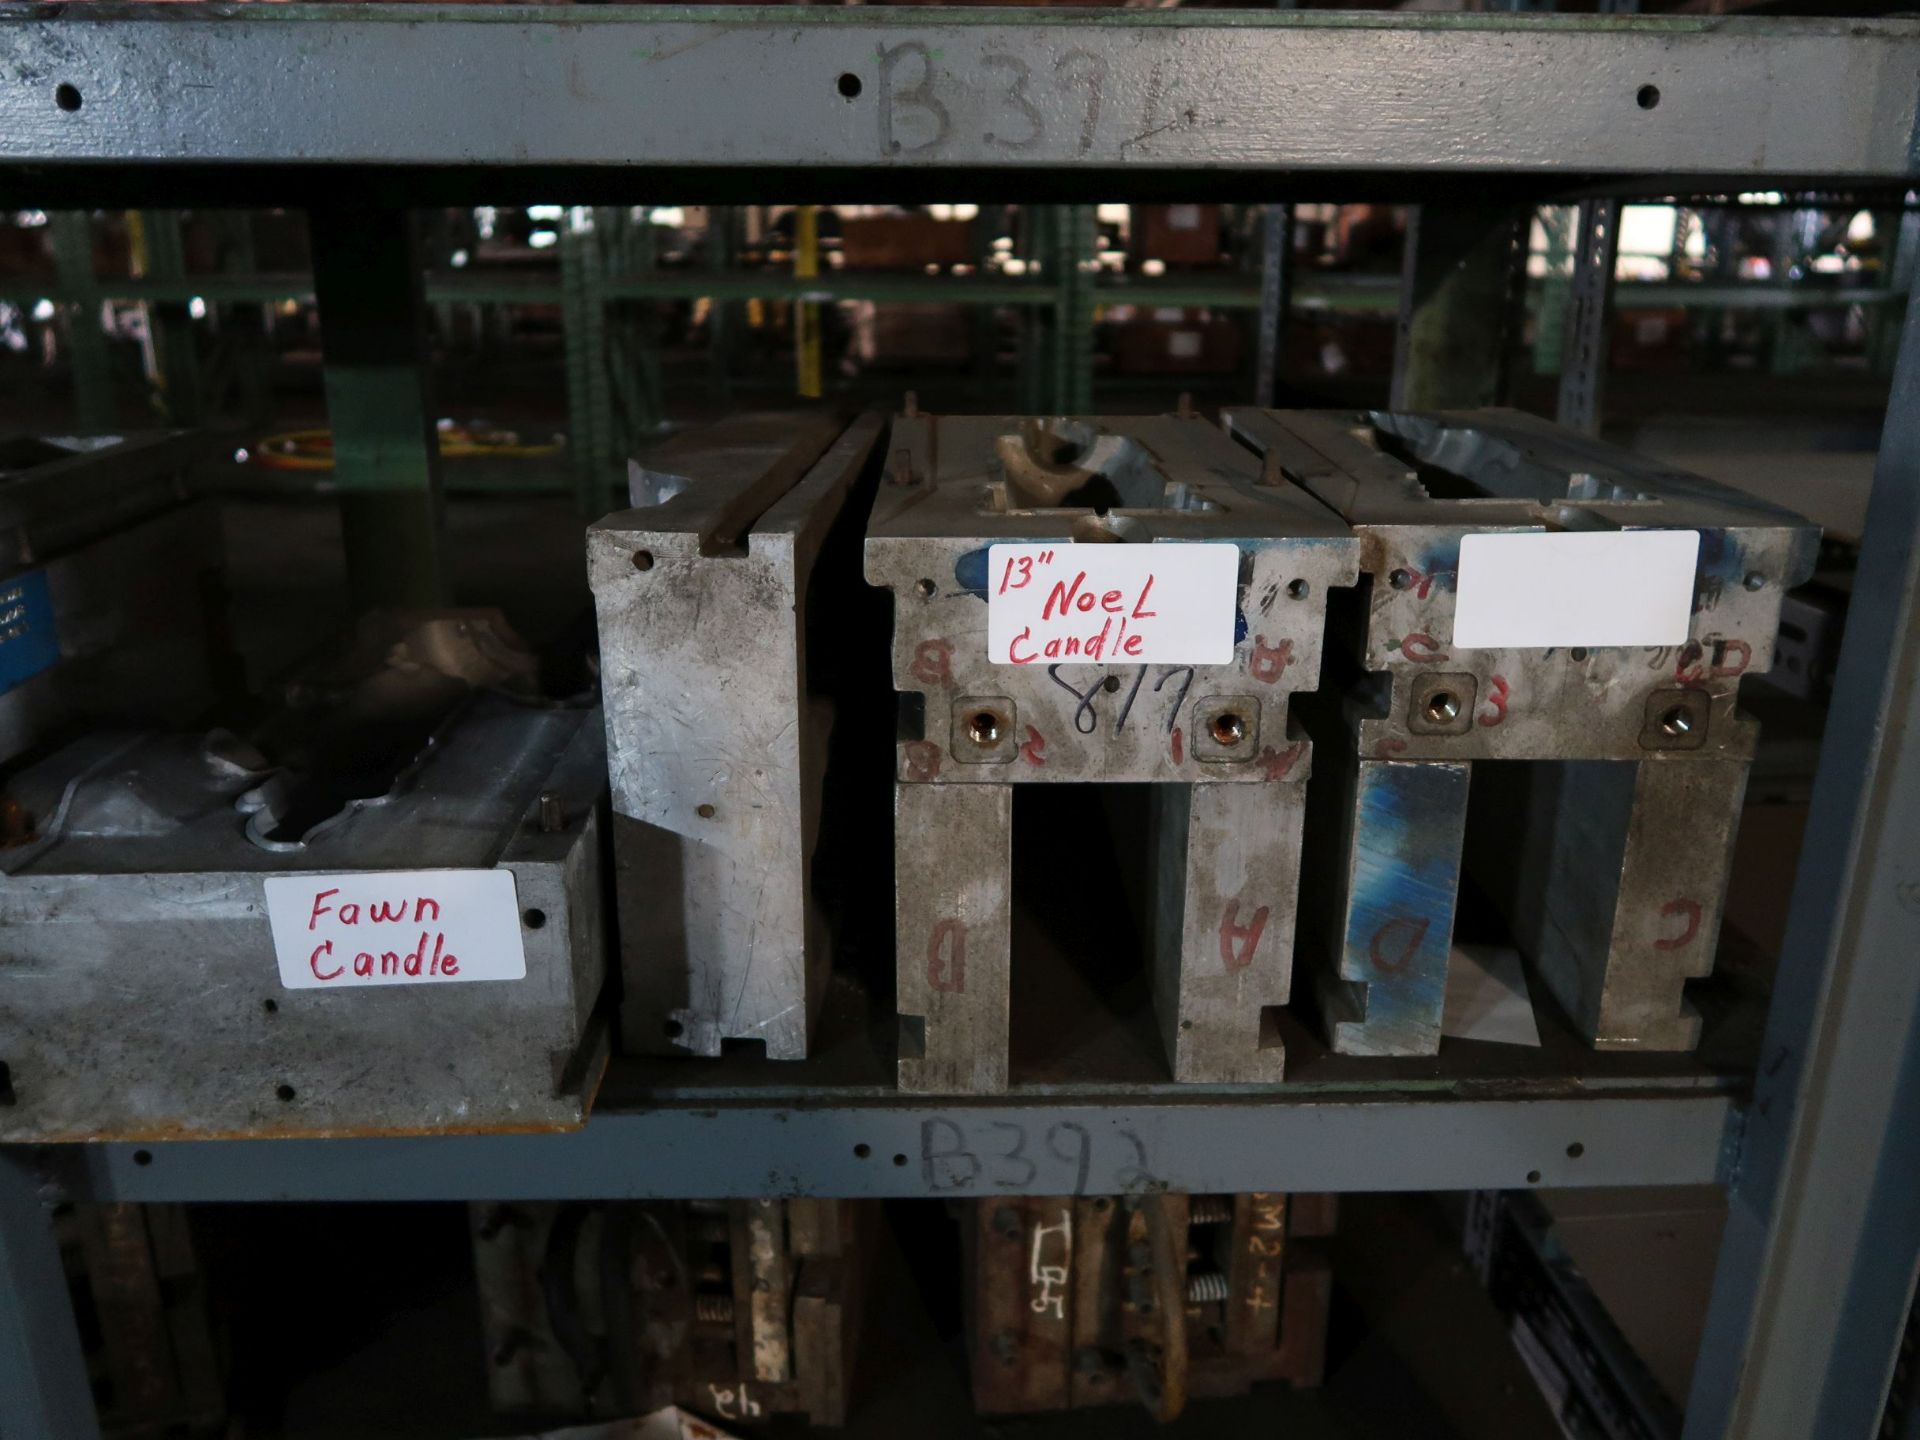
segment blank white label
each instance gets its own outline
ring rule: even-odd
[[[1495,533],[1465,536],[1460,548],[1453,644],[1458,649],[1637,646],[1678,645],[1688,640],[1699,544],[1699,533],[1690,529],[1610,532]]]
[[[526,966],[513,873],[503,870],[439,870],[414,872],[394,871],[271,877],[264,880],[266,899],[281,981],[289,989],[389,985],[422,985],[525,978]]]
[[[1239,548],[1230,544],[1059,543],[993,545],[989,552],[989,652],[994,664],[1230,664],[1234,655],[1239,563]]]

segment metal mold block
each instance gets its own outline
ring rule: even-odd
[[[828,944],[808,879],[818,836],[831,707],[809,690],[806,619],[815,562],[881,434],[880,416],[846,422],[822,415],[746,415],[678,438],[631,472],[632,507],[590,527],[586,546],[601,644],[623,977],[622,1038],[630,1052],[715,1056],[726,1039],[762,1040],[771,1059],[803,1059],[829,971]]]
[[[962,1211],[969,1356],[974,1403],[983,1414],[1007,1414],[1140,1402],[1162,1423],[1180,1415],[1188,1398],[1232,1396],[1270,1379],[1316,1386],[1322,1377],[1332,1280],[1323,1242],[1335,1229],[1334,1196],[1245,1193],[1090,1198],[1005,1196],[971,1201]]]
[[[499,1413],[578,1418],[645,1412],[676,1403],[730,1425],[797,1413],[817,1427],[845,1424],[860,1346],[862,1317],[879,1218],[874,1201],[791,1199],[594,1204],[477,1204],[470,1208],[472,1241],[492,1405]]]
[[[229,733],[101,735],[71,745],[16,777],[10,792],[36,829],[0,855],[0,1053],[8,1088],[0,1113],[0,1141],[355,1135],[574,1128],[586,1118],[607,1046],[594,1013],[604,975],[599,810],[606,788],[598,712],[523,703],[440,670],[435,661],[490,670],[474,617],[418,628],[390,648],[391,661],[341,691],[326,676],[297,688],[300,705],[263,728],[258,739],[306,756],[348,753],[347,768],[301,774],[267,765],[261,753]],[[315,989],[282,985],[262,885],[272,875],[501,868],[512,873],[523,923],[524,980]],[[371,786],[369,765],[404,755]],[[405,735],[400,752],[380,749],[392,735]]]
[[[1797,515],[1513,411],[1415,414],[1241,410],[1227,413],[1228,430],[1351,522],[1362,543],[1367,600],[1330,641],[1351,654],[1353,692],[1339,728],[1347,752],[1338,826],[1345,830],[1320,944],[1327,962],[1317,980],[1334,1048],[1353,1054],[1423,1054],[1437,1050],[1473,761],[1562,761],[1533,775],[1517,842],[1498,868],[1515,938],[1574,1021],[1598,1048],[1689,1050],[1700,1023],[1683,993],[1685,981],[1710,973],[1755,726],[1736,710],[1740,677],[1770,668],[1784,593],[1811,574],[1819,531]],[[1464,650],[1452,643],[1461,538],[1491,531],[1696,529],[1702,537],[1688,641],[1676,647]],[[1383,703],[1365,693],[1385,684]]]
[[[1195,418],[1049,419],[908,416],[896,418],[867,536],[866,577],[894,593],[893,675],[909,730],[896,747],[895,836],[899,1085],[910,1092],[993,1092],[1007,1087],[1013,785],[1113,781],[1156,783],[1152,969],[1159,1023],[1176,1080],[1251,1083],[1281,1079],[1285,1055],[1266,1011],[1288,1002],[1308,741],[1289,723],[1289,695],[1317,684],[1328,590],[1354,584],[1359,549],[1344,524],[1299,489],[1271,476],[1216,429]],[[1240,549],[1237,628],[1231,665],[991,664],[988,655],[987,548],[999,541],[1126,543],[1230,542]]]
[[[189,498],[185,477],[204,440],[188,431],[87,437],[0,436],[0,695],[0,758],[20,754],[77,720],[132,724],[185,723],[214,699],[223,660],[224,618],[218,612],[223,555],[219,523],[211,505]]]

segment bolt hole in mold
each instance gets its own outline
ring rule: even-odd
[[[83,98],[79,89],[71,83],[63,82],[55,86],[54,97],[56,105],[60,110],[70,113],[77,112],[82,108]]]
[[[1242,716],[1235,712],[1227,711],[1214,717],[1210,726],[1211,733],[1216,742],[1223,746],[1237,745],[1245,737],[1247,730],[1246,722]]]

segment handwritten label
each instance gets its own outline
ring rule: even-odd
[[[1061,1207],[1058,1224],[1051,1226],[1035,1223],[1031,1239],[1029,1281],[1033,1291],[1028,1305],[1034,1314],[1065,1320],[1064,1304],[1070,1273],[1073,1245],[1071,1209]],[[1059,1263],[1050,1265],[1044,1260],[1050,1250],[1056,1253]],[[1057,1245],[1048,1246],[1049,1236],[1057,1237]]]
[[[920,1122],[920,1163],[922,1180],[933,1193],[1013,1191],[1044,1195],[1120,1193],[1162,1189],[1165,1185],[1151,1170],[1144,1141],[1132,1130],[1095,1130],[1065,1119],[1044,1125],[955,1114],[934,1116]]]
[[[1238,548],[1228,544],[995,544],[989,551],[989,659],[996,664],[1116,663],[1222,665],[1233,662],[1239,563]]]
[[[290,990],[523,979],[527,973],[514,875],[504,870],[399,871],[270,877],[263,882],[281,981]]]
[[[1700,535],[1691,529],[1606,532],[1502,533],[1465,536],[1461,543],[1453,640],[1454,649],[1475,649],[1676,645],[1688,639]]]

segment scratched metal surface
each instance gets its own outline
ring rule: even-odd
[[[1686,1050],[1700,1034],[1686,984],[1709,973],[1756,726],[1738,710],[1741,677],[1771,669],[1783,595],[1811,575],[1820,531],[1793,512],[1515,411],[1416,414],[1239,410],[1224,416],[1228,430],[1352,523],[1361,541],[1367,608],[1342,614],[1329,647],[1384,688],[1355,687],[1342,732],[1332,737],[1350,781],[1344,913],[1322,929],[1315,968],[1335,1048],[1358,1055],[1434,1051],[1452,936],[1470,761],[1550,761],[1528,793],[1531,826],[1482,851],[1482,879],[1511,897],[1508,919],[1521,947],[1597,1047]],[[1627,529],[1696,529],[1702,538],[1688,641],[1680,646],[1460,650],[1452,641],[1460,541],[1476,532]],[[1414,772],[1458,773],[1452,802],[1383,809],[1372,803],[1386,784],[1414,785]],[[1385,885],[1381,857],[1453,857],[1418,884]],[[1404,763],[1408,776],[1378,774]]]
[[[832,591],[833,575],[813,586],[815,561],[880,437],[883,421],[868,416],[847,427],[830,417],[776,414],[739,416],[682,437],[633,472],[633,507],[602,519],[587,531],[587,550],[602,662],[623,972],[622,1035],[628,1051],[716,1056],[727,1039],[761,1040],[774,1058],[803,1058],[829,964],[821,915],[810,885],[832,711],[810,682],[806,641],[809,596]]]
[[[0,160],[21,164],[71,161],[370,162],[405,165],[785,166],[1058,168],[1522,171],[1715,176],[1904,177],[1911,174],[1920,29],[1906,22],[1597,17],[1287,14],[809,13],[742,7],[719,12],[605,7],[556,15],[502,6],[481,15],[455,7],[196,6],[184,12],[106,4],[48,10],[13,4],[0,11],[0,55],[12,80],[0,95]],[[77,89],[77,109],[56,102],[59,85]],[[422,75],[458,76],[460,84],[420,84]]]
[[[1090,502],[1066,506],[1031,502],[1012,488],[1004,456],[1023,434],[1020,417],[903,417],[893,423],[888,465],[868,528],[866,577],[894,593],[894,688],[924,705],[924,734],[899,742],[897,775],[903,782],[947,785],[1111,781],[1299,783],[1311,760],[1289,723],[1288,697],[1318,683],[1328,589],[1355,583],[1359,548],[1345,525],[1294,485],[1263,485],[1260,464],[1204,420],[1170,416],[1093,418],[1080,423],[1136,449],[1115,458],[1140,470],[1139,495],[1126,495],[1100,518]],[[1073,539],[1119,526],[1135,543],[1232,543],[1242,550],[1242,570],[1233,662],[1224,666],[991,663],[988,651],[988,548],[995,543]],[[1230,701],[1246,723],[1244,737],[1231,747],[1208,749],[1195,719]],[[983,710],[1003,721],[992,744],[974,739],[969,721]]]
[[[1291,694],[1316,685],[1329,590],[1355,582],[1358,547],[1344,524],[1295,485],[1270,482],[1252,456],[1198,417],[928,417],[910,413],[895,421],[866,539],[866,577],[893,594],[892,674],[895,688],[923,720],[896,742],[896,965],[903,1089],[990,1092],[1007,1084],[1011,939],[1007,910],[1013,855],[1011,787],[1026,784],[1158,781],[1176,788],[1152,828],[1153,968],[1164,1042],[1177,1080],[1242,1082],[1280,1079],[1286,1058],[1272,1016],[1290,997],[1292,936],[1310,746],[1288,716]],[[1239,549],[1233,661],[1229,665],[993,664],[988,649],[989,546],[1006,540],[1058,540],[1066,558],[1098,541],[1150,545],[1223,542]]]
[[[538,710],[486,699],[442,738],[408,790],[317,833],[300,853],[275,855],[249,842],[230,803],[204,807],[208,766],[193,752],[153,744],[128,752],[124,768],[106,770],[124,821],[151,834],[63,840],[14,853],[0,887],[0,1060],[6,1062],[12,1103],[0,1108],[0,1141],[199,1136],[326,1135],[549,1128],[580,1124],[599,1076],[591,1014],[604,968],[596,805],[605,788],[600,719],[592,710]],[[280,984],[261,881],[278,872],[493,866],[511,869],[525,915],[526,980],[500,983],[289,991]],[[542,789],[560,796],[566,828],[541,834],[536,818]],[[71,759],[99,762],[98,750],[74,750]]]
[[[1443,763],[1387,763],[1359,759],[1353,778],[1353,834],[1346,888],[1348,898],[1335,971],[1321,968],[1322,1006],[1332,1023],[1336,1050],[1357,1055],[1432,1053],[1438,1050],[1467,812],[1469,766]]]

